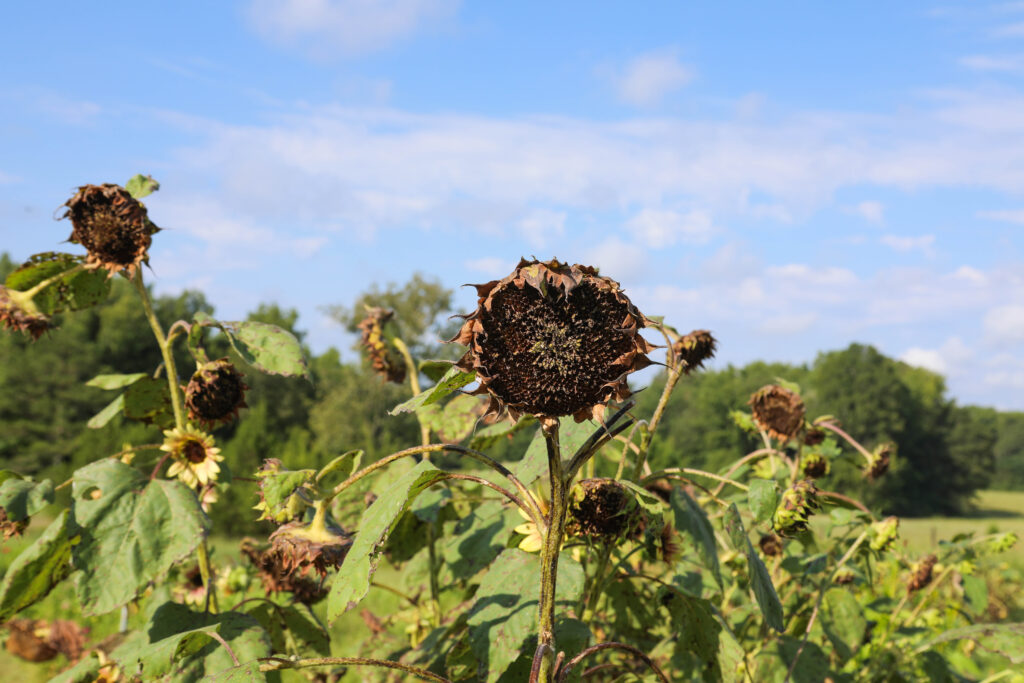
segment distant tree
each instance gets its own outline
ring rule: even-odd
[[[994,448],[995,458],[995,472],[992,482],[994,488],[1009,490],[1024,490],[1024,413],[1019,412],[999,413],[997,423],[998,435],[996,444]]]

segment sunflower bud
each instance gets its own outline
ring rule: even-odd
[[[780,536],[793,536],[807,529],[810,516],[820,507],[817,498],[817,489],[811,480],[800,480],[784,492],[773,516],[773,528]]]
[[[242,380],[242,375],[226,357],[199,365],[184,390],[185,402],[190,420],[200,422],[209,429],[217,422],[227,423],[238,416],[239,409],[247,406],[245,402],[245,391],[249,388]]]
[[[65,203],[67,210],[63,217],[71,219],[73,229],[68,241],[83,245],[88,252],[86,263],[89,268],[105,268],[111,275],[123,269],[130,278],[140,263],[148,262],[148,249],[151,243],[151,236],[159,230],[149,219],[146,208],[125,189],[115,184],[81,186],[76,194]]]
[[[674,354],[680,364],[680,369],[687,374],[702,367],[704,362],[714,356],[717,342],[708,330],[695,330],[679,338],[672,347]]]
[[[404,382],[406,375],[406,366],[402,360],[395,357],[389,348],[385,339],[383,331],[384,326],[393,318],[394,311],[378,307],[372,307],[366,306],[367,315],[357,326],[361,331],[361,342],[366,351],[374,371],[385,380],[398,384]]]
[[[633,495],[620,483],[612,479],[583,479],[576,484],[570,494],[571,500],[569,509],[575,533],[597,540],[610,541],[626,535],[635,528],[642,519],[643,515]]]
[[[881,553],[890,549],[898,538],[899,518],[894,516],[890,516],[880,522],[876,522],[871,525],[871,539],[869,543],[870,548],[876,552]]]
[[[877,446],[872,453],[868,462],[863,471],[865,476],[868,480],[873,481],[884,475],[888,471],[894,444],[888,443]]]
[[[934,554],[930,554],[911,568],[911,577],[908,586],[908,593],[912,593],[920,590],[925,587],[931,582],[933,569],[937,562],[937,558]]]
[[[772,532],[771,534],[762,535],[759,541],[759,546],[763,554],[767,557],[773,557],[781,555],[783,551],[783,547],[782,538]]]
[[[35,341],[45,332],[53,328],[51,318],[41,313],[30,297],[26,296],[20,292],[4,287],[0,287],[0,321],[6,329],[23,332],[29,335]]]
[[[796,393],[778,385],[766,385],[753,394],[748,403],[752,408],[753,418],[759,426],[781,442],[785,442],[796,436],[804,427],[805,408],[802,399]]]
[[[476,286],[479,297],[477,310],[467,316],[457,336],[450,341],[470,347],[456,365],[465,372],[475,372],[480,385],[475,393],[490,393],[487,414],[501,414],[506,408],[514,420],[524,413],[537,416],[544,425],[553,425],[560,416],[573,415],[577,421],[602,418],[608,403],[631,395],[625,376],[652,363],[645,354],[656,348],[637,333],[648,321],[622,292],[617,282],[599,275],[594,267],[564,264],[556,260],[545,262],[521,260],[516,270],[505,278]]]
[[[804,477],[810,479],[817,479],[828,475],[830,471],[830,463],[823,455],[817,452],[810,452],[803,455],[800,463],[800,467]]]

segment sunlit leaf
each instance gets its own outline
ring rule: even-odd
[[[69,510],[64,510],[36,540],[33,544],[22,551],[11,563],[3,577],[3,581],[0,585],[0,623],[46,596],[56,585],[72,572],[71,555],[72,542],[68,530]]]
[[[159,190],[161,184],[148,175],[137,174],[128,180],[124,187],[127,192],[135,199],[140,199],[150,194],[155,191]]]

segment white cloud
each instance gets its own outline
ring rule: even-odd
[[[994,307],[987,312],[984,318],[984,328],[987,340],[997,345],[1024,343],[1024,306],[1018,305],[1003,305]]]
[[[893,235],[889,234],[879,238],[880,243],[897,251],[904,252],[915,250],[921,250],[927,253],[931,253],[933,245],[935,241],[935,236],[931,234],[914,237]]]
[[[918,347],[911,347],[899,356],[900,360],[910,365],[927,369],[945,376],[961,375],[965,373],[969,363],[975,355],[960,338],[955,336],[946,340],[939,349],[930,349]]]
[[[982,218],[999,221],[1008,222],[1019,224],[1024,224],[1024,209],[1017,209],[1015,210],[1002,210],[982,211],[978,212],[978,216]]]
[[[627,64],[620,74],[614,78],[618,96],[624,102],[637,106],[650,106],[659,103],[664,97],[688,84],[694,78],[694,70],[679,61],[678,56],[674,50],[664,50],[639,56]]]
[[[496,257],[481,257],[481,258],[466,260],[463,265],[469,270],[482,273],[486,276],[496,279],[501,278],[509,274],[515,267],[513,263]]]
[[[994,35],[1001,37],[1020,37],[1024,36],[1024,22],[1018,22],[1000,26],[993,31]]]
[[[674,211],[648,208],[643,210],[628,221],[627,227],[637,238],[653,249],[670,246],[678,241],[699,244],[705,243],[717,232],[709,212],[702,210],[694,210],[684,213]]]
[[[458,0],[251,0],[246,12],[249,22],[258,33],[276,43],[299,46],[313,56],[325,57],[337,54],[348,55],[362,54],[382,49],[404,38],[408,38],[427,24],[439,21],[453,14],[458,5]]]
[[[567,216],[566,212],[546,209],[537,209],[532,211],[518,222],[519,231],[530,246],[538,249],[546,247],[553,238],[560,237],[564,232],[565,223]]]
[[[953,273],[953,278],[957,279],[969,284],[976,286],[981,286],[987,283],[987,278],[985,274],[979,270],[970,266],[963,265]]]
[[[884,223],[884,205],[880,202],[872,200],[866,200],[857,204],[853,209],[854,212],[862,217],[868,222],[876,225],[880,225]]]
[[[645,250],[633,244],[624,243],[616,237],[612,237],[586,251],[584,262],[597,268],[620,282],[625,286],[629,286],[630,282],[641,278],[645,273],[645,267],[648,259]]]
[[[973,70],[980,71],[1013,72],[1024,70],[1024,55],[1018,55],[1001,55],[997,56],[989,55],[974,55],[962,57],[959,61],[961,65]]]
[[[10,174],[0,171],[0,185],[5,184],[13,184],[19,182],[20,178],[14,175]]]
[[[945,360],[942,355],[938,350],[932,350],[916,347],[912,347],[903,353],[899,359],[904,362],[910,365],[927,369],[943,375],[947,372],[947,366]]]

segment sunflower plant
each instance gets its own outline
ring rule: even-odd
[[[301,469],[269,452],[256,472],[232,472],[217,446],[217,430],[244,417],[247,372],[309,378],[301,346],[289,332],[265,323],[219,321],[203,314],[162,327],[142,276],[157,229],[141,200],[160,186],[140,175],[125,184],[83,185],[65,205],[71,237],[87,254],[40,253],[10,275],[0,290],[0,318],[10,333],[38,338],[54,326],[55,315],[101,304],[115,275],[133,283],[164,362],[150,373],[100,375],[88,383],[117,395],[89,424],[99,428],[118,415],[159,426],[163,441],[101,454],[59,486],[0,471],[0,527],[12,538],[55,499],[55,490],[70,487],[70,502],[10,564],[0,584],[0,619],[9,650],[27,659],[67,658],[56,680],[209,680],[524,681],[823,681],[1012,680],[1024,658],[1024,624],[989,624],[990,594],[1013,600],[999,556],[1017,541],[1010,533],[956,537],[918,558],[900,549],[898,518],[881,516],[829,485],[832,469],[858,463],[868,482],[880,481],[897,457],[890,444],[861,445],[833,415],[810,417],[798,387],[781,379],[758,390],[732,417],[756,447],[719,472],[688,467],[686,452],[668,467],[653,468],[647,456],[677,387],[713,357],[719,341],[706,329],[682,334],[662,318],[643,314],[616,281],[588,265],[523,259],[507,277],[475,286],[479,298],[449,343],[461,350],[454,362],[414,358],[389,309],[370,306],[357,329],[374,380],[408,386],[408,398],[389,412],[416,416],[421,440],[369,463],[358,445],[315,468]],[[236,556],[210,552],[208,511],[228,485],[251,489],[254,516],[276,527],[265,538],[242,539]],[[84,616],[121,613],[117,636],[91,641],[81,624],[25,618],[60,584],[70,580]],[[660,364],[660,396],[649,415],[635,405],[636,371]],[[218,330],[249,367],[208,358],[204,339]],[[337,638],[330,626],[353,610],[363,619],[362,635]],[[375,591],[401,600],[392,613],[373,613],[364,601]],[[510,460],[487,453],[500,442],[524,445]],[[175,346],[186,348],[196,367],[178,371]]]

